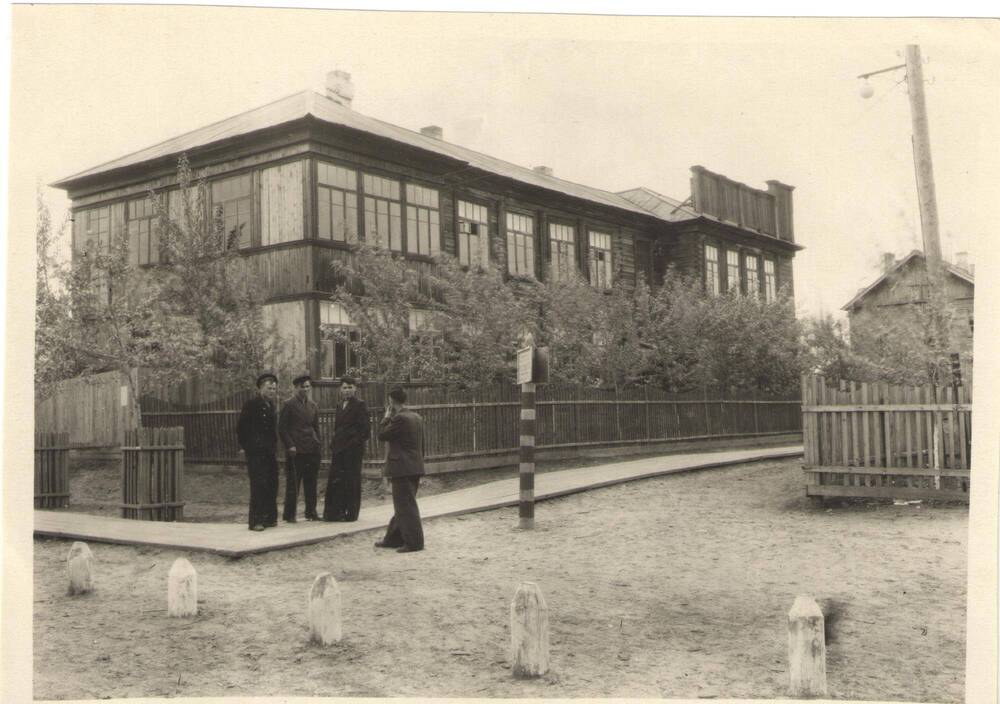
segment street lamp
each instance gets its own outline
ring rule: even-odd
[[[924,253],[929,273],[934,277],[938,272],[941,260],[941,254],[935,189],[929,139],[929,128],[923,89],[924,85],[919,45],[906,45],[905,63],[895,66],[859,75],[858,78],[864,81],[860,89],[861,97],[867,99],[874,95],[874,90],[867,80],[872,76],[905,68],[911,112],[912,128],[912,141]]]

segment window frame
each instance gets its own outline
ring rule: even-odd
[[[570,280],[574,273],[579,273],[577,228],[576,224],[553,218],[548,221],[549,249],[549,272],[554,282]],[[558,228],[569,231],[570,239],[557,238],[553,228]]]
[[[720,295],[722,290],[720,273],[721,271],[719,256],[721,248],[712,243],[704,243],[703,261],[705,269],[705,282],[706,292],[711,295],[716,296]],[[714,260],[709,257],[710,253],[714,254]]]
[[[321,241],[349,245],[358,243],[362,230],[361,220],[363,207],[361,185],[361,171],[357,168],[325,159],[316,159],[315,184],[316,212],[316,240]],[[345,172],[353,176],[353,188],[336,183],[325,183],[321,174],[324,168]],[[333,194],[339,194],[343,211],[344,238],[336,237],[333,217],[334,211]],[[351,223],[350,216],[351,207],[348,202],[353,195],[353,223]],[[327,235],[323,235],[323,224],[325,218],[329,231]],[[327,217],[324,218],[323,207],[324,201],[327,205]],[[349,223],[353,225],[353,232],[348,227]]]
[[[742,293],[742,287],[743,283],[742,279],[741,260],[740,251],[737,249],[726,249],[726,292],[731,294],[734,290],[738,293]],[[731,260],[735,257],[735,263]],[[732,275],[735,270],[735,277]]]
[[[257,244],[255,223],[254,170],[225,175],[212,180],[208,184],[208,198],[210,202],[210,212],[213,224],[220,219],[219,208],[222,208],[221,218],[223,225],[224,249],[234,248],[241,250],[252,248]],[[235,204],[235,211],[232,215],[235,219],[235,224],[239,225],[240,205],[241,201],[246,201],[246,220],[247,230],[245,234],[241,231],[238,240],[231,241],[230,234],[236,228],[226,229],[226,224],[230,216],[226,214],[226,204]],[[235,182],[245,178],[248,185],[248,194],[217,200],[216,189],[229,182]]]
[[[490,205],[460,197],[456,197],[455,204],[456,237],[457,257],[461,265],[471,267],[476,266],[486,268],[491,261],[490,214]],[[485,220],[476,220],[462,214],[463,206],[483,210]],[[470,240],[473,236],[477,239],[479,255],[475,258],[482,261],[473,262],[472,254],[473,250]],[[465,224],[479,226],[476,233],[462,231]]]
[[[412,181],[403,182],[403,201],[405,205],[404,247],[406,255],[415,256],[435,257],[440,255],[441,247],[441,206],[442,196],[439,188],[428,186]],[[424,235],[420,230],[424,223],[427,228],[426,238],[427,251],[423,251]],[[419,202],[422,195],[431,195],[430,202]],[[426,215],[426,221],[422,220],[422,215]]]
[[[535,225],[536,217],[532,214],[517,210],[507,210],[504,214],[504,226],[507,261],[506,266],[507,272],[510,276],[537,279],[535,256],[535,249],[536,229]],[[522,218],[531,225],[531,231],[527,232],[511,228],[511,218]],[[525,253],[524,268],[528,271],[521,271],[518,265],[519,260],[516,256],[519,248]],[[518,243],[519,238],[523,243]]]
[[[400,179],[381,175],[372,171],[361,170],[361,189],[364,218],[364,239],[394,253],[404,254],[406,250],[404,239],[403,194],[403,185]],[[396,188],[396,197],[375,193],[373,188],[369,190],[369,178],[372,183],[385,183]],[[382,233],[379,226],[379,216],[384,215],[377,210],[380,203],[386,204],[385,223],[389,232]],[[394,235],[398,237],[398,247],[394,247]],[[369,211],[369,201],[374,207]],[[395,233],[392,228],[395,221]]]
[[[318,378],[324,380],[335,380],[344,377],[352,366],[360,366],[360,352],[355,349],[356,344],[360,350],[360,331],[357,325],[351,322],[346,312],[341,305],[334,301],[320,301],[319,312],[319,335],[320,349],[319,372]],[[336,316],[340,322],[324,322],[324,311],[332,311],[327,318],[333,318],[333,311],[337,312]],[[338,375],[338,361],[342,360],[338,349],[343,349],[343,373]],[[344,339],[336,339],[339,333],[344,333]],[[329,368],[332,375],[326,375]]]
[[[772,258],[764,257],[764,290],[765,302],[769,303],[774,302],[777,298],[777,268],[776,261]]]
[[[759,265],[759,258],[757,255],[749,254],[744,257],[746,285],[747,294],[759,299],[761,295],[760,290],[761,282]]]
[[[599,290],[612,290],[614,283],[614,232],[587,227],[588,260],[591,286]],[[607,237],[607,247],[603,247],[594,243],[595,238]],[[598,259],[595,254],[599,252],[606,252],[607,256],[603,261]],[[602,269],[606,281],[602,281]]]

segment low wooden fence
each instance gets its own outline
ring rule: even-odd
[[[69,442],[67,433],[36,433],[34,447],[34,507],[47,509],[68,507],[70,498],[68,468]]]
[[[121,510],[123,518],[163,521],[174,521],[183,518],[184,438],[184,429],[180,427],[164,428],[145,428],[127,432],[122,450],[121,481],[122,495]]]
[[[765,437],[802,432],[799,396],[781,398],[752,395],[669,394],[653,389],[612,390],[540,385],[536,394],[536,445],[545,448],[579,448],[679,441]],[[469,391],[439,388],[408,390],[408,405],[423,416],[425,423],[425,457],[432,462],[515,453],[519,445],[519,389],[514,384]],[[252,392],[247,391],[203,404],[175,404],[148,397],[143,399],[143,425],[184,427],[187,462],[222,464],[241,462],[235,429],[240,407]],[[372,385],[362,389],[360,396],[367,399],[372,422],[372,435],[366,451],[366,462],[381,463],[385,451],[375,432],[383,411],[384,388]],[[314,389],[314,397],[321,406],[321,436],[326,449],[332,436],[336,393],[322,387]]]
[[[840,381],[830,382],[822,377],[805,376],[802,380],[804,467],[807,477],[806,493],[810,496],[870,497],[904,499],[939,499],[969,501],[971,438],[971,391],[966,387],[908,387]]]

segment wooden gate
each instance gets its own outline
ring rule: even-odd
[[[125,444],[122,448],[122,472],[121,476],[122,498],[121,509],[123,518],[162,521],[176,521],[183,517],[184,428],[170,428],[145,428],[127,431],[125,435]]]
[[[819,376],[803,376],[802,381],[804,468],[807,477],[806,494],[821,499],[826,496],[913,499],[969,500],[971,441],[971,390],[966,387],[906,387],[877,383],[830,382]]]
[[[69,438],[67,433],[36,433],[34,448],[34,507],[46,509],[68,507],[70,498],[68,468]]]

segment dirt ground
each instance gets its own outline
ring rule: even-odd
[[[516,508],[425,521],[426,551],[407,555],[373,548],[374,533],[363,533],[316,545],[235,560],[196,553],[94,544],[97,591],[82,597],[67,598],[64,563],[69,541],[36,539],[34,595],[34,686],[37,699],[193,696],[510,697],[784,697],[788,689],[786,615],[796,595],[812,594],[827,610],[829,689],[832,698],[961,702],[964,689],[967,507],[858,503],[816,509],[804,498],[799,460],[749,464],[633,482],[537,504],[535,531],[519,531]],[[534,680],[513,679],[508,658],[510,602],[520,581],[537,582],[549,606],[551,673]],[[307,643],[306,598],[314,577],[327,570],[336,577],[342,593],[344,640],[333,647]],[[188,557],[198,572],[200,614],[192,619],[166,617],[166,573],[178,556]]]

